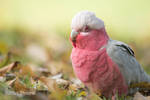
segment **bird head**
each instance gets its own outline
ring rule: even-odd
[[[100,42],[105,42],[102,40],[108,40],[108,37],[105,31],[104,23],[101,19],[97,18],[93,12],[86,11],[82,11],[78,13],[73,17],[71,27],[72,31],[70,35],[70,39],[74,47],[77,48],[75,47],[82,49],[94,50],[100,47]],[[102,43],[101,44],[102,46]]]

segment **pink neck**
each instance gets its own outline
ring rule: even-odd
[[[82,36],[79,34],[76,39],[76,48],[89,50],[94,51],[95,50],[99,50],[102,46],[106,45],[108,40],[109,40],[109,38],[105,30],[105,28],[103,28],[99,30],[92,30],[89,35],[86,36]]]

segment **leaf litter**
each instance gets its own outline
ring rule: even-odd
[[[16,39],[20,39],[18,44],[16,40],[9,41],[11,42],[14,41],[14,45],[11,46],[11,50],[10,48],[6,46],[8,50],[3,50],[3,52],[6,51],[10,51],[3,54],[5,55],[0,55],[0,96],[1,96],[0,100],[55,100],[106,100],[106,98],[99,98],[96,94],[92,93],[83,85],[79,79],[77,79],[73,73],[73,70],[71,66],[70,57],[71,48],[67,49],[63,47],[65,42],[69,43],[66,40],[61,38],[61,39],[57,41],[66,41],[64,42],[56,42],[54,45],[53,42],[55,39],[53,41],[49,41],[49,39],[45,38],[42,41],[45,41],[46,46],[41,46],[41,43],[38,42],[40,38],[39,36],[34,36],[35,38],[34,37],[29,35],[27,37],[25,34],[21,34],[17,33],[18,38]],[[149,84],[146,83],[141,86],[145,87],[135,94],[133,94],[124,98],[117,98],[117,100],[149,100],[149,95],[150,91],[147,89],[150,88]],[[54,46],[48,48],[47,43],[53,44],[53,45]],[[138,86],[137,84],[132,88],[136,88]],[[15,30],[16,33],[19,30]],[[68,43],[67,46],[68,48]]]

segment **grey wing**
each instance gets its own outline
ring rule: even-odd
[[[111,58],[118,66],[125,79],[126,83],[129,85],[131,83],[146,82],[150,82],[150,77],[145,73],[143,69],[140,65],[136,60],[134,56],[134,53],[132,49],[126,44],[122,42],[114,40],[109,40],[107,46],[106,45],[107,52],[108,54]]]

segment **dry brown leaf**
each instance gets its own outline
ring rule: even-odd
[[[11,85],[16,81],[16,78],[14,78],[14,79],[6,82],[6,84],[10,86]]]
[[[77,91],[79,89],[77,85],[75,84],[71,84],[69,87],[70,90]]]
[[[149,96],[145,98],[147,99],[145,100],[150,100],[150,96]]]
[[[63,77],[63,75],[64,74],[61,73],[57,74],[53,76],[50,77],[55,80],[59,79]]]
[[[9,72],[18,65],[19,62],[15,61],[17,62],[14,62],[0,69],[0,76],[2,76],[6,73]]]
[[[26,92],[30,92],[30,90],[31,89],[27,88],[24,84],[23,85],[17,77],[13,85],[13,87],[16,92],[22,92],[20,91]]]
[[[56,87],[55,80],[53,80],[53,79],[42,76],[42,77],[39,78],[39,80],[45,84],[48,88],[50,91],[55,90],[54,87]]]
[[[62,79],[56,79],[56,83],[63,89],[68,89],[68,88],[70,84],[70,82],[66,80]]]
[[[19,74],[18,72],[19,76],[21,76],[28,75],[32,77],[36,77],[36,75],[29,66],[24,66],[22,65],[19,70]]]
[[[134,97],[133,100],[147,100],[146,97],[144,97],[141,93],[137,92]]]
[[[38,74],[38,76],[43,75],[41,76],[46,76],[47,77],[51,75],[51,71],[47,68],[38,66],[34,64],[31,63],[29,64],[31,69],[32,69],[33,72]]]
[[[4,77],[6,78],[6,81],[12,80],[17,77],[16,76],[16,75],[12,73],[6,73]]]
[[[50,70],[52,75],[55,75],[59,73],[60,71],[61,73],[63,69],[62,66],[63,65],[62,62],[57,62],[59,61],[55,62],[57,61],[52,61],[49,63],[47,63],[47,66],[49,70]]]

